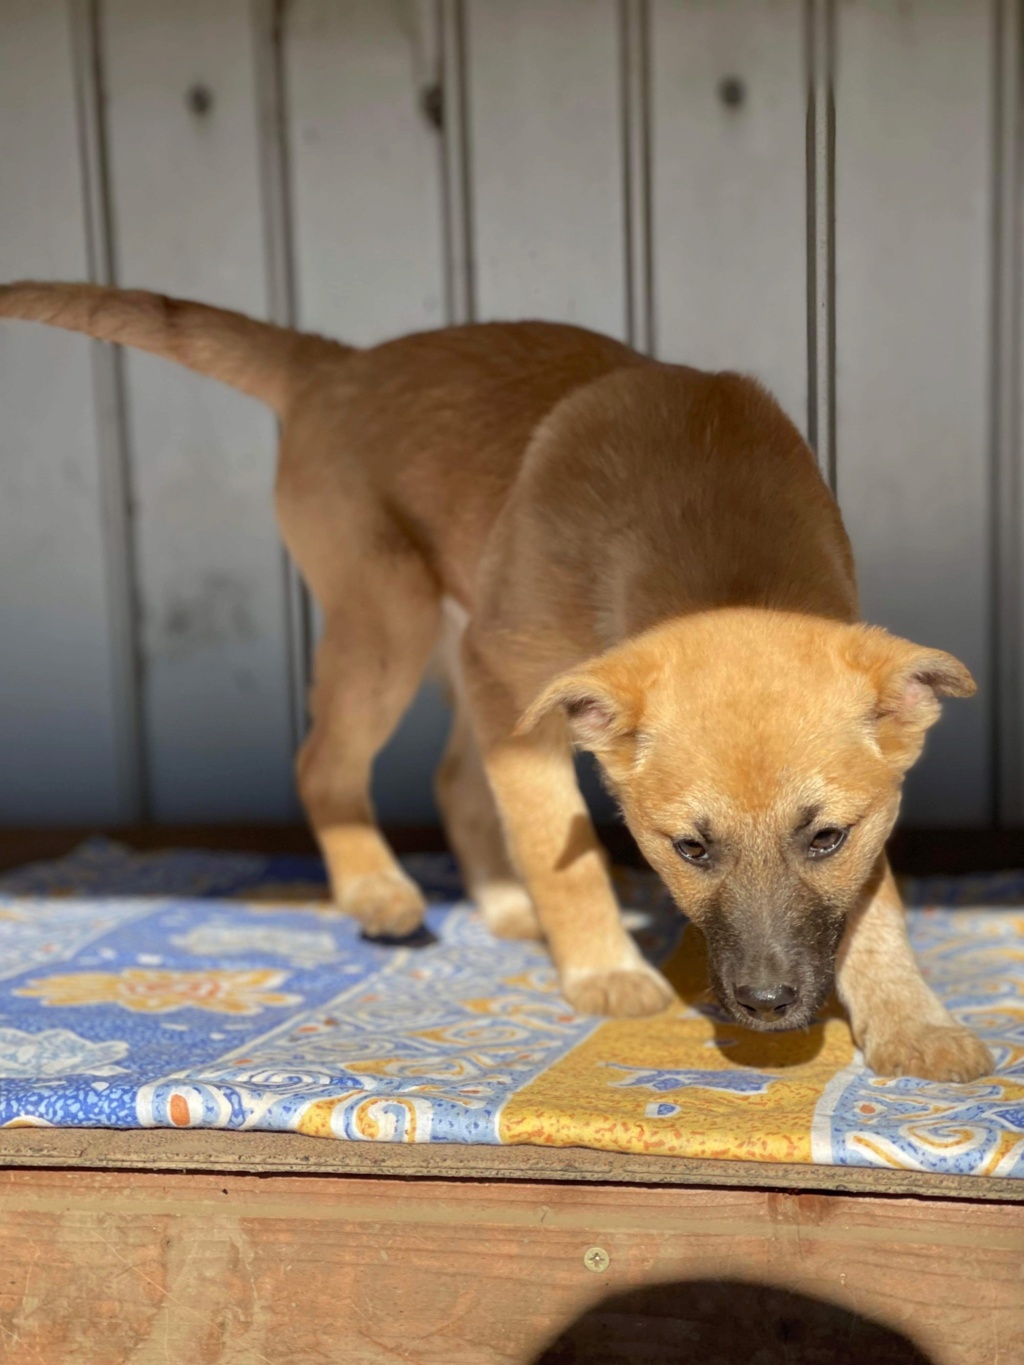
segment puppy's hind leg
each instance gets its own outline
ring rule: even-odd
[[[436,791],[450,845],[459,864],[467,894],[479,908],[491,932],[501,938],[536,939],[543,937],[530,896],[513,868],[495,801],[480,757],[464,702],[456,697],[451,734],[436,779]]]
[[[435,792],[450,847],[459,865],[466,893],[479,908],[491,932],[501,938],[536,939],[543,937],[530,896],[513,866],[499,812],[474,735],[461,667],[461,647],[466,618],[461,608],[446,599],[442,634],[436,664],[444,682],[454,715],[447,745],[435,778]]]
[[[405,875],[376,825],[369,792],[372,762],[391,734],[414,695],[433,648],[439,628],[439,593],[429,570],[412,547],[382,553],[368,536],[347,566],[348,583],[332,578],[330,598],[324,602],[325,628],[317,653],[312,703],[312,727],[297,760],[299,792],[326,861],[334,898],[339,907],[357,918],[370,936],[404,936],[422,923],[425,904],[419,888]]]

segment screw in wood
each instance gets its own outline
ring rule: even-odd
[[[730,108],[737,108],[745,102],[746,96],[746,86],[743,80],[736,76],[726,76],[719,82],[718,93],[723,104]]]
[[[197,83],[190,87],[186,94],[185,101],[190,111],[199,116],[203,116],[209,112],[213,104],[213,94],[209,87],[201,83]]]
[[[610,1256],[603,1247],[593,1246],[586,1251],[583,1258],[584,1264],[589,1270],[598,1273],[604,1273],[610,1266]]]
[[[438,82],[424,88],[420,95],[420,106],[422,114],[430,125],[439,132],[443,129],[444,115],[444,96],[442,87]]]

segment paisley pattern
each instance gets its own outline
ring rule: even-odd
[[[90,841],[67,858],[0,878],[0,1125],[198,1126],[290,1130],[347,1140],[575,1145],[671,1155],[901,1167],[982,1175],[1024,1176],[1024,874],[911,885],[911,931],[923,970],[954,1014],[983,1033],[997,1060],[995,1075],[965,1086],[877,1078],[867,1071],[837,1006],[799,1034],[755,1035],[731,1023],[709,998],[702,941],[672,908],[653,877],[617,873],[627,925],[676,987],[680,1002],[654,1019],[599,1022],[576,1017],[561,997],[547,955],[533,943],[496,942],[460,895],[455,869],[446,858],[412,858],[407,865],[432,897],[425,931],[399,946],[369,942],[328,903],[321,867],[315,860],[184,852],[137,855],[106,841]]]

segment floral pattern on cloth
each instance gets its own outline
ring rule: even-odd
[[[109,1075],[125,1070],[116,1064],[129,1052],[128,1044],[121,1040],[93,1042],[67,1030],[52,1029],[34,1033],[3,1027],[0,1031],[0,1080],[49,1078],[80,1074]]]
[[[732,1023],[709,997],[703,945],[650,874],[616,872],[628,928],[675,986],[679,1002],[654,1019],[597,1021],[576,1016],[560,995],[550,961],[538,944],[494,940],[461,894],[452,862],[432,855],[406,861],[431,898],[425,929],[400,945],[371,942],[328,902],[321,865],[314,859],[183,851],[141,854],[95,839],[62,860],[21,869],[0,879],[0,1125],[213,1127],[294,1131],[347,1140],[576,1145],[635,1153],[893,1167],[982,1175],[1024,1176],[1024,873],[960,882],[944,879],[908,885],[911,934],[923,971],[953,1013],[982,1033],[996,1057],[995,1073],[968,1086],[879,1078],[867,1070],[835,1003],[807,1030],[759,1036]]]
[[[286,979],[287,973],[274,970],[250,970],[169,971],[151,968],[125,968],[117,973],[75,973],[50,976],[30,982],[14,991],[15,995],[38,998],[47,1006],[117,1005],[132,1012],[165,1013],[190,1008],[211,1012],[233,1014],[256,1014],[268,1006],[300,1005],[302,997],[273,990]]]

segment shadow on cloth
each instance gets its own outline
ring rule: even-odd
[[[768,1070],[779,1070],[809,1062],[819,1054],[824,1044],[826,1019],[845,1016],[834,993],[819,1013],[817,1021],[806,1029],[760,1033],[731,1021],[718,1003],[710,987],[706,942],[699,930],[690,923],[664,972],[683,1002],[702,1013],[714,1027],[714,1046],[730,1064]]]
[[[881,1365],[937,1365],[905,1335],[866,1316],[810,1295],[738,1280],[699,1279],[643,1287],[603,1299],[560,1333],[529,1365]]]

